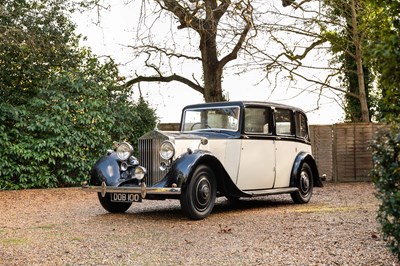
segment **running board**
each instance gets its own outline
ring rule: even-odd
[[[247,194],[252,197],[259,196],[272,195],[288,193],[297,192],[298,190],[298,188],[292,187],[288,188],[279,188],[275,189],[257,190],[244,190],[243,192]]]

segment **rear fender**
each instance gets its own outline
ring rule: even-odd
[[[315,187],[323,187],[323,184],[321,178],[320,178],[318,169],[314,158],[310,153],[302,152],[297,155],[297,156],[293,165],[290,182],[290,187],[297,187],[299,182],[300,174],[303,163],[307,163],[310,167],[312,171],[313,179],[313,183]]]

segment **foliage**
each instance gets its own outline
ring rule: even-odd
[[[378,191],[377,196],[381,203],[378,214],[378,219],[382,227],[382,231],[390,249],[400,259],[400,130],[399,126],[400,116],[400,68],[398,63],[400,59],[400,19],[399,15],[400,5],[400,1],[385,0],[380,1],[370,1],[369,3],[374,12],[369,12],[371,24],[367,32],[370,39],[368,58],[377,73],[378,79],[378,87],[382,96],[379,106],[379,111],[382,119],[393,124],[392,128],[387,134],[379,134],[372,146],[375,165],[372,175]]]
[[[9,2],[0,0],[0,96],[2,100],[0,104],[0,189],[12,189],[76,185],[85,179],[92,165],[106,149],[111,147],[113,140],[126,139],[134,143],[137,137],[155,126],[155,114],[142,99],[137,103],[131,103],[127,89],[117,85],[118,72],[114,63],[110,60],[102,62],[88,51],[78,46],[79,37],[74,34],[75,27],[64,14],[70,7],[64,1],[30,1],[20,0]]]
[[[347,91],[344,98],[345,102],[345,117],[347,121],[356,122],[363,121],[360,93],[360,84],[358,78],[364,79],[366,102],[369,112],[369,122],[374,112],[376,102],[374,98],[371,94],[373,80],[370,67],[364,60],[364,54],[361,59],[363,72],[363,76],[359,77],[356,61],[356,49],[357,41],[361,41],[360,46],[364,52],[366,44],[369,41],[362,37],[362,21],[365,20],[365,2],[359,2],[354,0],[323,0],[323,7],[327,17],[330,19],[330,23],[326,26],[332,30],[326,30],[321,34],[331,43],[331,50],[334,55],[334,59],[330,61],[340,66],[340,75],[339,80],[341,84]],[[352,12],[351,3],[353,1],[357,2],[355,13]],[[354,32],[353,27],[359,28],[359,32]],[[359,35],[357,39],[355,34]],[[356,18],[352,17],[356,14]],[[358,25],[353,25],[355,23]]]
[[[375,166],[372,172],[373,180],[377,189],[377,197],[381,202],[378,213],[378,220],[381,224],[384,237],[393,253],[400,259],[400,129],[398,125],[394,125],[389,132],[379,134],[372,144],[373,154],[373,158]]]
[[[389,121],[398,120],[400,112],[400,67],[398,62],[400,61],[400,19],[399,15],[400,5],[400,1],[386,0],[381,1],[369,1],[369,24],[365,29],[370,41],[368,47],[366,56],[376,72],[378,88],[381,98],[379,105],[380,118]]]

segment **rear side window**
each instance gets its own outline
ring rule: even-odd
[[[307,118],[304,114],[297,112],[296,115],[296,136],[300,137],[301,138],[307,139],[309,138],[308,131],[308,127]]]
[[[275,112],[276,132],[277,135],[292,135],[294,134],[293,125],[293,117],[292,112],[291,110],[281,109],[276,109]]]

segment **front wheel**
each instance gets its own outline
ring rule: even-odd
[[[298,184],[298,191],[290,194],[292,199],[294,202],[299,204],[308,203],[312,195],[313,191],[313,179],[312,172],[310,167],[307,163],[303,163],[301,170],[299,179]]]
[[[191,179],[187,185],[183,190],[180,199],[181,206],[183,211],[188,218],[192,219],[197,220],[205,218],[210,214],[214,206],[216,197],[216,191],[217,189],[215,176],[212,170],[208,167],[204,165],[199,165],[195,171]]]
[[[98,193],[98,197],[101,204],[104,209],[111,213],[123,213],[128,210],[132,203],[118,202],[112,202],[111,199],[111,194],[107,192],[104,198],[101,194],[102,193]]]

